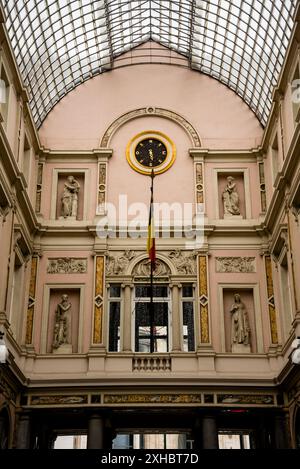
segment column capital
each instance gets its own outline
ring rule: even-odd
[[[172,290],[174,287],[178,287],[176,288],[180,289],[182,288],[182,284],[178,282],[173,282],[169,284],[169,286]]]
[[[134,284],[131,282],[124,282],[122,283],[121,284],[121,288],[124,289],[127,287],[131,287],[129,288],[132,289],[134,288]]]

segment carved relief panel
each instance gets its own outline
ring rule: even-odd
[[[216,272],[221,273],[252,273],[256,271],[255,257],[216,257]]]
[[[170,251],[165,251],[162,253],[173,265],[177,275],[197,276],[197,271],[196,260],[197,252],[190,250],[184,250],[177,249]],[[106,251],[106,276],[118,276],[127,275],[129,266],[140,253],[129,249],[124,251]],[[134,277],[149,277],[150,273],[150,263],[148,258],[144,259],[135,266],[132,273]],[[155,277],[169,276],[171,271],[168,265],[160,259],[156,259]]]
[[[50,274],[64,274],[83,273],[87,273],[87,258],[71,258],[65,257],[63,258],[48,258],[47,273]]]

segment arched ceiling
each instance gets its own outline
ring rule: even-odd
[[[291,34],[296,0],[142,0],[138,1],[106,0],[2,0],[7,18],[6,25],[21,73],[28,88],[32,112],[37,126],[41,125],[46,116],[60,99],[79,84],[95,75],[110,69],[116,57],[138,45],[150,40],[155,41],[185,56],[191,68],[210,75],[230,87],[250,106],[262,124],[266,124],[271,107],[271,95],[281,70]]]

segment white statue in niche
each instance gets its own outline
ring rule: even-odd
[[[240,294],[234,294],[234,302],[230,310],[231,316],[231,342],[232,352],[250,352],[250,330],[248,314],[246,310],[245,304],[241,300]]]
[[[71,329],[70,324],[70,311],[72,305],[67,294],[63,294],[61,298],[61,302],[57,304],[55,312],[54,336],[53,339],[53,353],[72,353],[72,348],[70,336]]]
[[[236,187],[236,182],[235,184],[234,179],[232,176],[228,176],[227,179],[227,184],[225,187],[222,195],[224,207],[224,217],[241,215],[240,214],[239,201],[239,196]]]
[[[69,175],[66,182],[64,183],[64,187],[63,194],[61,200],[62,202],[61,213],[64,218],[70,217],[71,218],[76,218],[78,210],[78,195],[80,188],[79,182],[75,180],[74,176]]]

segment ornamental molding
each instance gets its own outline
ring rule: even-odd
[[[252,273],[256,272],[255,257],[216,257],[216,272],[221,273]]]
[[[151,271],[151,261],[147,258],[136,264],[132,272],[133,277],[145,278],[149,278]],[[167,277],[171,274],[171,270],[167,264],[160,259],[156,259],[156,265],[154,270],[153,273],[156,278],[163,277]]]
[[[171,251],[168,257],[172,261],[176,268],[178,273],[180,274],[191,275],[196,275],[196,258],[197,254],[195,251],[189,252],[191,251],[181,251],[180,249],[176,249],[176,250]]]
[[[126,250],[122,252],[116,252],[106,251],[106,275],[121,275],[125,274],[131,261],[135,259],[136,255],[135,251],[130,250]]]
[[[113,276],[131,275],[135,277],[148,278],[150,274],[150,262],[148,258],[145,258],[144,254],[127,249],[123,251],[106,251],[106,276]],[[156,267],[154,271],[155,277],[166,277],[172,275],[181,275],[196,276],[197,272],[197,266],[196,261],[197,253],[194,251],[189,250],[189,251],[177,249],[176,250],[166,251],[156,259]]]
[[[104,404],[137,403],[135,404],[143,403],[149,403],[172,404],[201,403],[202,399],[201,394],[108,394],[104,396]]]
[[[272,256],[276,262],[278,262],[282,256],[282,255],[286,249],[287,252],[289,250],[288,235],[288,229],[287,224],[283,224],[279,226],[279,227],[271,245],[271,249],[270,249]]]
[[[108,128],[104,134],[101,141],[100,146],[102,148],[108,148],[108,147],[113,136],[119,127],[132,120],[140,117],[151,116],[156,116],[168,119],[176,123],[182,127],[188,134],[191,140],[194,148],[201,147],[201,141],[199,136],[196,130],[185,118],[173,111],[168,110],[163,108],[154,107],[150,106],[151,107],[141,108],[137,109],[124,114],[115,120]]]
[[[257,394],[257,395],[229,394],[218,394],[217,397],[217,404],[232,404],[255,405],[275,405],[274,395],[265,394],[261,395]]]
[[[50,395],[48,396],[33,396],[32,395],[30,404],[33,405],[54,405],[83,404],[87,404],[88,400],[86,395]]]
[[[87,273],[87,258],[72,258],[67,257],[63,258],[48,258],[47,273],[50,274],[60,274]]]

